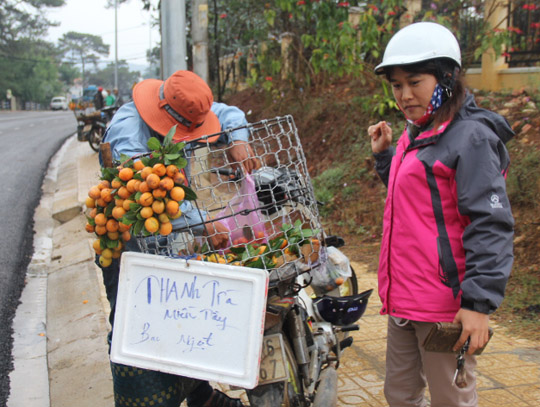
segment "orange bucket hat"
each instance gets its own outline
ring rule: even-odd
[[[146,124],[159,134],[166,135],[173,126],[177,125],[173,140],[178,142],[183,141],[190,141],[206,135],[214,134],[221,131],[221,126],[217,117],[211,110],[213,99],[212,92],[204,80],[193,72],[180,70],[171,75],[167,80],[147,79],[137,84],[133,90],[133,99],[137,110]],[[209,138],[210,142],[215,141],[219,136]]]

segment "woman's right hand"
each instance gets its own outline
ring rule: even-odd
[[[368,127],[368,133],[371,139],[371,145],[373,153],[380,153],[390,147],[392,140],[392,130],[388,124],[384,121],[381,121],[376,124]]]

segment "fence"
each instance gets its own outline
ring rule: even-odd
[[[508,3],[508,26],[512,33],[512,47],[509,51],[506,57],[506,61],[510,67],[528,67],[535,66],[540,60],[540,6],[536,3],[519,0]]]

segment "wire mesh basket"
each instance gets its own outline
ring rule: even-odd
[[[241,266],[262,268],[270,271],[270,281],[286,279],[325,265],[326,249],[322,244],[323,234],[316,201],[305,158],[292,115],[262,121],[204,137],[186,145],[185,151],[188,162],[186,172],[191,188],[197,193],[197,199],[190,202],[181,217],[175,220],[173,234],[166,236],[137,237],[136,240],[140,250],[145,253],[230,264],[234,266]],[[250,174],[246,174],[241,163],[232,162],[230,155],[231,144],[210,143],[219,135],[219,140],[228,140],[230,133],[240,130],[249,132],[249,145],[261,164],[261,168]],[[230,232],[227,247],[218,249],[212,247],[212,235],[217,232],[214,221],[226,225]]]

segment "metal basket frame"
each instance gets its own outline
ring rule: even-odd
[[[186,171],[190,185],[197,195],[197,200],[191,202],[192,208],[188,216],[184,217],[181,225],[176,224],[172,234],[168,236],[134,237],[141,252],[172,257],[195,259],[202,255],[219,252],[211,247],[208,231],[201,233],[205,229],[211,229],[208,225],[216,221],[235,221],[230,235],[242,231],[243,235],[253,239],[253,228],[263,228],[265,235],[264,242],[283,233],[281,227],[285,224],[301,223],[303,229],[310,229],[317,232],[315,237],[322,243],[323,233],[316,201],[304,154],[293,118],[288,115],[265,120],[202,137],[187,144],[184,151],[188,160]],[[244,168],[230,161],[228,153],[231,144],[210,143],[208,139],[230,140],[231,134],[240,130],[247,131],[249,135],[248,143],[264,168],[277,169],[286,174],[284,185],[265,185],[263,196],[261,183],[256,186],[258,206],[249,210],[241,210],[233,206],[234,198],[240,195],[242,183],[246,176],[240,168]],[[317,254],[305,252],[303,258],[293,259],[286,252],[287,247],[280,248],[284,261],[278,268],[268,269],[271,281],[289,280],[290,276],[308,272],[313,268],[324,266],[326,255],[326,248],[322,244],[317,248],[311,247],[312,251],[319,250]],[[239,225],[237,219],[241,215],[247,216],[252,211],[258,218],[257,225]],[[262,195],[265,202],[259,200]]]

